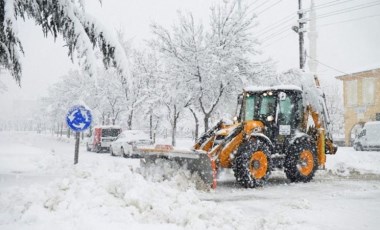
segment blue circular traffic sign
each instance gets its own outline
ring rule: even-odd
[[[77,132],[81,132],[87,129],[90,125],[92,121],[92,116],[90,110],[86,109],[84,106],[78,105],[73,107],[72,107],[67,114],[66,119],[67,124],[72,130]]]

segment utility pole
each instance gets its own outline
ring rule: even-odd
[[[304,24],[305,24],[303,16],[304,14],[302,7],[302,0],[298,0],[298,6],[299,25],[298,29],[299,39],[299,51],[300,65],[300,69],[303,70],[304,70],[305,57],[304,56],[305,52],[304,51]]]

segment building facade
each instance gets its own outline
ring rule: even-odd
[[[350,145],[352,130],[356,127],[364,125],[364,123],[369,121],[380,120],[380,68],[364,71],[336,77],[338,79],[343,81],[344,110],[345,132],[345,139],[346,147]]]

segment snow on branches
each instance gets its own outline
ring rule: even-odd
[[[203,117],[205,130],[208,129],[209,120],[220,104],[228,101],[242,89],[244,79],[250,78],[255,72],[256,67],[251,58],[259,54],[258,45],[257,41],[251,34],[250,30],[255,24],[255,15],[251,14],[248,7],[242,7],[240,11],[236,1],[221,5],[217,5],[211,8],[210,17],[210,23],[206,30],[202,24],[195,21],[192,13],[184,14],[180,13],[178,23],[173,26],[171,30],[156,24],[152,24],[152,30],[155,37],[151,43],[158,51],[165,66],[173,77],[173,81],[176,81],[175,88],[183,87],[183,91],[188,93],[186,94],[191,97],[191,107],[196,109],[202,113]],[[185,100],[182,104],[188,106]],[[180,97],[184,99],[189,97]]]
[[[76,54],[84,69],[90,76],[96,74],[96,56],[93,48],[100,50],[103,56],[103,62],[106,67],[113,66],[117,68],[119,73],[126,76],[128,72],[127,69],[128,64],[126,56],[122,47],[114,35],[110,34],[95,18],[85,13],[83,0],[0,0],[0,65],[8,69],[17,82],[20,83],[22,73],[22,69],[20,61],[20,56],[23,52],[22,45],[17,34],[16,20],[27,17],[33,19],[37,25],[41,26],[45,36],[51,34],[55,38],[61,34],[68,47],[68,55],[73,59]]]

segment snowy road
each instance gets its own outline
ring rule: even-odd
[[[234,183],[234,179],[229,171],[223,172],[216,191],[207,192],[196,190],[194,182],[187,179],[191,177],[186,171],[179,171],[168,168],[160,169],[172,176],[168,179],[163,179],[158,171],[152,174],[146,175],[139,172],[137,160],[112,157],[107,154],[88,153],[81,147],[79,165],[72,166],[74,144],[48,135],[39,135],[32,133],[8,133],[0,132],[0,229],[249,229],[377,229],[380,222],[380,152],[356,152],[351,148],[340,148],[336,156],[328,156],[328,162],[326,171],[319,171],[311,183],[289,184],[282,172],[275,172],[265,187],[254,189],[242,189]]]

